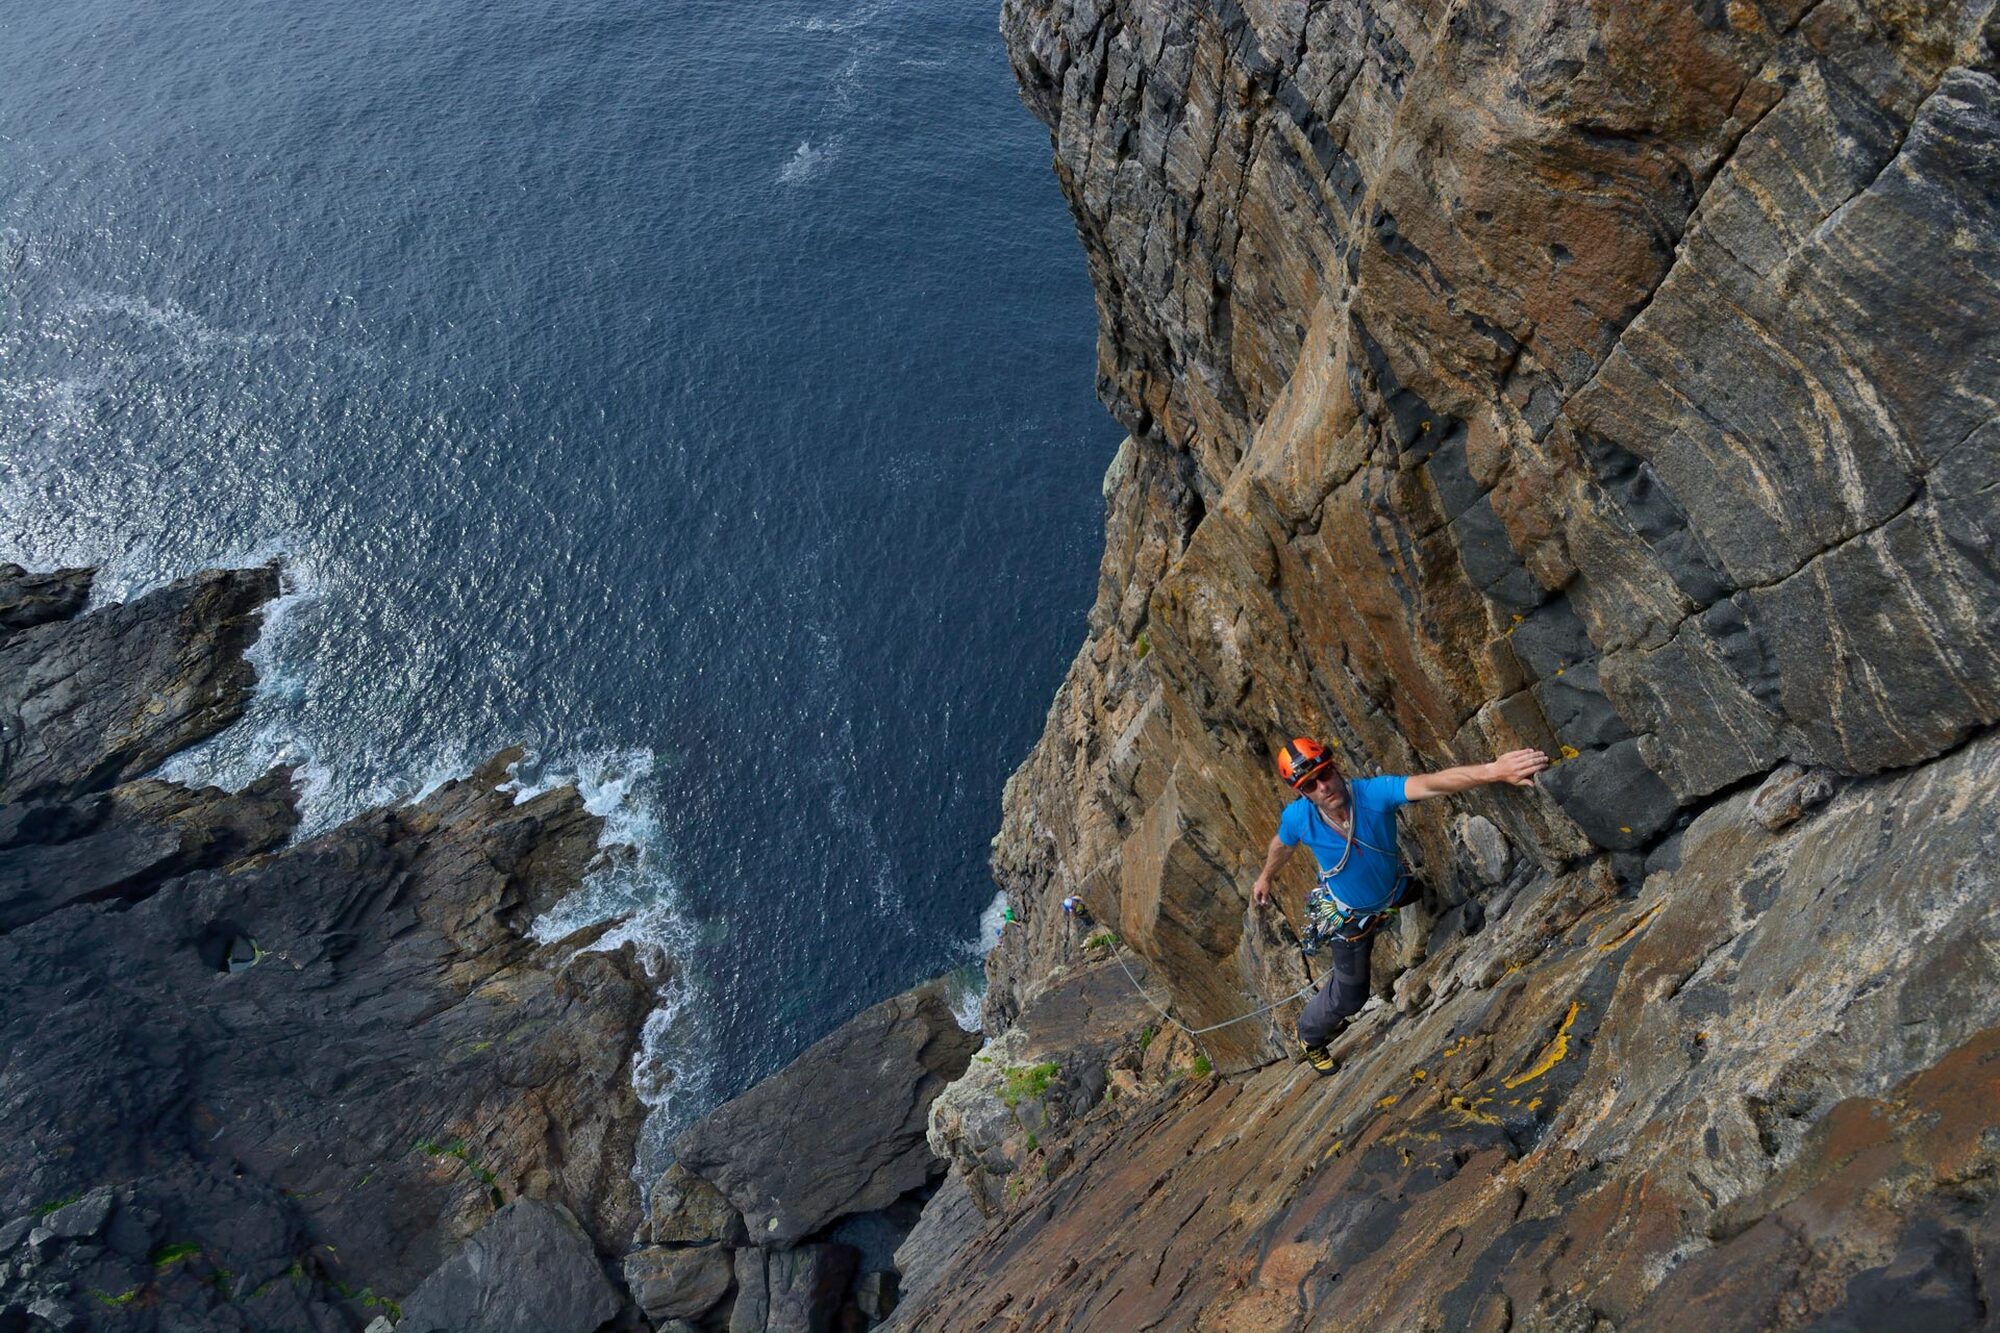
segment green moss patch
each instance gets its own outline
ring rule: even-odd
[[[1004,1074],[1004,1084],[999,1094],[1001,1102],[1010,1108],[1017,1107],[1024,1098],[1040,1098],[1060,1071],[1056,1063],[1042,1063],[1031,1066],[1009,1067]]]
[[[482,1165],[470,1152],[464,1140],[460,1138],[443,1144],[427,1139],[418,1141],[412,1149],[434,1158],[449,1158],[457,1161],[485,1187],[492,1205],[497,1209],[504,1205],[504,1197],[498,1187],[496,1174]]]
[[[165,1271],[177,1263],[201,1254],[201,1245],[192,1242],[168,1243],[155,1250],[151,1257],[151,1263],[157,1271]]]

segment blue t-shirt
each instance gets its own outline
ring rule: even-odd
[[[1332,886],[1335,897],[1348,908],[1365,913],[1389,906],[1402,873],[1394,810],[1407,803],[1405,776],[1378,776],[1350,782],[1350,801],[1358,843]],[[1348,840],[1323,817],[1311,800],[1301,796],[1285,808],[1279,824],[1278,839],[1288,846],[1306,844],[1324,872],[1339,865]]]

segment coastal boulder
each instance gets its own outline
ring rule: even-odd
[[[1160,1019],[1126,970],[1129,966],[1142,981],[1152,976],[1139,959],[1125,964],[1106,952],[1085,965],[1061,970],[1027,1000],[1013,1026],[982,1048],[968,1071],[932,1105],[929,1130],[932,1151],[952,1162],[953,1174],[926,1210],[952,1207],[951,1181],[959,1182],[977,1213],[992,1216],[1027,1186],[1020,1172],[1101,1101],[1119,1068],[1136,1069]]]
[[[752,1239],[766,1245],[792,1245],[843,1216],[882,1208],[927,1182],[940,1167],[926,1143],[926,1118],[933,1098],[965,1070],[980,1039],[960,1028],[939,984],[932,982],[873,1006],[809,1048],[786,1068],[710,1114],[681,1134],[673,1149],[678,1163],[716,1186],[745,1219]]]
[[[624,1277],[635,1301],[655,1325],[674,1319],[697,1321],[717,1308],[728,1293],[733,1279],[733,1254],[725,1247],[707,1245],[687,1248],[648,1247],[629,1254],[624,1261]]]
[[[69,568],[33,574],[16,564],[0,563],[0,644],[12,633],[51,621],[70,618],[83,608],[92,586],[94,571],[87,568]]]
[[[977,1230],[983,1219],[959,1170],[953,1168],[932,1198],[927,1201],[917,1224],[893,1254],[899,1279],[899,1295],[905,1299],[920,1293],[945,1274],[952,1259]]]
[[[590,1333],[615,1314],[623,1303],[599,1264],[590,1241],[572,1215],[562,1206],[521,1198],[508,1204],[403,1302],[399,1333]]]
[[[37,625],[0,642],[0,802],[75,796],[141,776],[179,750],[220,730],[243,715],[256,675],[242,654],[257,638],[264,604],[279,594],[278,570],[265,568],[205,571],[134,600],[86,615]]]
[[[728,1333],[829,1333],[835,1329],[855,1326],[843,1321],[843,1309],[850,1319],[860,1311],[848,1300],[849,1288],[857,1268],[858,1252],[844,1244],[814,1243],[791,1249],[746,1248],[735,1252],[736,1297],[727,1325]]]
[[[716,1242],[741,1243],[744,1238],[744,1221],[714,1186],[690,1172],[677,1162],[667,1168],[651,1194],[650,1235],[655,1244],[689,1245]]]

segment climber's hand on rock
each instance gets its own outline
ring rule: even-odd
[[[1503,754],[1492,763],[1494,781],[1522,787],[1532,786],[1535,775],[1548,768],[1550,761],[1546,754],[1536,749],[1522,749]]]
[[[1253,901],[1256,907],[1261,908],[1268,906],[1270,902],[1270,891],[1267,879],[1260,875],[1253,887]]]

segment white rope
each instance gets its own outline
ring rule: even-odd
[[[1137,993],[1156,1009],[1166,1021],[1195,1037],[1227,1027],[1267,1013],[1313,991],[1318,983],[1310,981],[1299,990],[1277,1001],[1220,1023],[1200,1028],[1191,1028],[1173,1016],[1167,1008],[1151,997],[1133,974],[1119,951],[1119,943],[1114,940],[1112,947],[1113,955]]]

